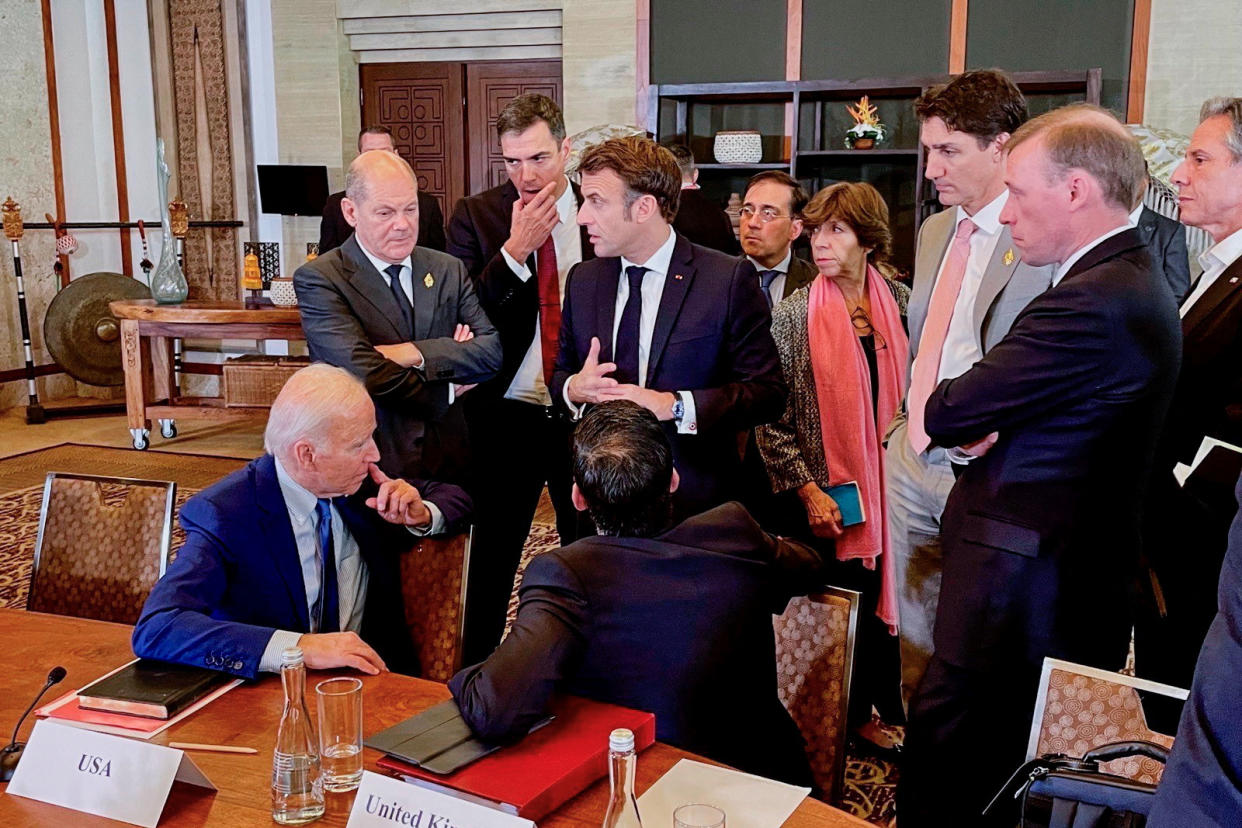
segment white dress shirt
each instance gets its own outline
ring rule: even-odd
[[[322,562],[318,547],[318,533],[317,496],[296,482],[283,467],[279,459],[273,458],[279,483],[292,528],[302,573],[309,618],[315,623],[311,611],[319,595],[322,578]],[[358,633],[361,629],[368,584],[368,570],[356,542],[333,504],[330,508],[332,520],[332,534],[338,586],[339,630]],[[302,633],[277,629],[272,636],[260,660],[259,670],[265,672],[279,672],[283,650],[296,645]],[[445,519],[439,509],[429,501],[424,501],[432,517],[431,524],[422,528],[407,527],[412,534],[418,536],[443,532]]]
[[[1190,309],[1222,274],[1227,269],[1242,256],[1242,229],[1239,229],[1219,242],[1199,256],[1199,262],[1203,268],[1203,272],[1194,289],[1181,305],[1180,314],[1183,319]]]
[[[567,178],[565,190],[555,203],[559,221],[552,231],[558,274],[560,300],[563,305],[566,280],[569,270],[582,260],[581,235],[576,219],[578,204]],[[537,314],[534,336],[505,395],[506,398],[546,406],[552,404],[543,370],[541,324]],[[518,262],[502,247],[502,255],[512,271],[523,283],[534,276],[525,262]]]
[[[961,206],[956,207],[955,228],[967,217],[977,226],[969,241],[969,252],[961,286],[949,324],[941,354],[937,382],[959,377],[983,357],[980,334],[976,327],[975,305],[984,275],[995,250],[1002,228],[998,218],[1007,200],[1008,190],[1004,191],[991,202],[970,217]],[[938,282],[952,245],[951,239],[937,274]]]
[[[771,270],[779,274],[775,276],[770,284],[769,291],[773,305],[778,304],[782,298],[789,268],[792,258],[792,248],[790,248],[781,262],[771,268],[766,267],[748,254],[747,259],[754,265],[757,271]]]
[[[612,351],[615,355],[617,334],[624,310],[629,297],[629,280],[626,272],[629,267],[637,265],[645,268],[641,286],[641,304],[639,324],[638,363],[638,385],[646,388],[649,359],[655,324],[677,236],[670,225],[667,239],[645,263],[633,262],[622,256],[615,304],[612,337]],[[697,421],[693,394],[688,391],[676,391],[684,406],[683,416],[677,427],[678,433],[689,434],[697,433]],[[569,398],[570,381],[565,383],[563,397],[575,420],[581,416],[583,407],[574,405]]]
[[[1128,222],[1112,229],[1075,251],[1063,262],[1059,264],[1055,270],[1051,280],[1051,287],[1056,287],[1068,271],[1088,252],[1108,238],[1130,229],[1132,225]]]

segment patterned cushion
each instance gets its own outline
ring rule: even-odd
[[[858,600],[829,594],[792,599],[782,616],[774,616],[779,696],[803,734],[815,781],[826,800],[833,801],[840,797],[845,750],[849,673],[852,663],[853,637],[850,633],[851,606]]]
[[[1172,747],[1173,737],[1154,732],[1147,727],[1139,695],[1133,687],[1059,669],[1052,669],[1035,754],[1041,756],[1052,752],[1079,757],[1096,747],[1118,741],[1145,740]],[[1101,770],[1149,784],[1157,784],[1163,772],[1164,764],[1146,757],[1128,757],[1101,764]]]
[[[534,523],[526,540],[515,577],[506,614],[506,621],[502,639],[507,636],[516,617],[518,605],[518,595],[523,579],[525,569],[535,555],[560,548],[559,535],[555,526],[548,524]]]
[[[161,574],[161,562],[167,559],[174,483],[53,475],[49,475],[43,507],[43,514],[27,606],[29,610],[131,624],[136,622],[149,592]]]
[[[461,666],[461,649],[464,608],[463,590],[470,552],[470,532],[444,538],[423,538],[401,558],[402,594],[406,621],[417,650],[423,678],[446,683]]]

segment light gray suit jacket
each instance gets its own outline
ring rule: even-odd
[[[480,305],[460,259],[419,246],[412,251],[413,337],[404,332],[401,312],[386,282],[351,235],[341,246],[300,267],[293,275],[302,324],[312,359],[345,368],[364,382],[376,405],[378,426],[376,441],[382,454],[380,465],[391,476],[434,478],[454,482],[462,479],[466,465],[468,444],[460,405],[449,403],[449,383],[477,383],[491,378],[501,365],[501,340]],[[404,367],[381,356],[373,346],[413,341],[425,358],[422,370]],[[458,323],[468,324],[475,338],[462,344],[452,339]]]
[[[973,327],[981,352],[985,354],[1006,335],[1015,319],[1031,300],[1050,287],[1053,266],[1033,267],[1021,262],[1019,251],[1013,245],[1009,227],[1002,226],[994,251],[985,270],[973,310]],[[944,257],[955,232],[956,208],[949,208],[929,217],[920,228],[917,241],[915,270],[908,310],[908,321],[911,367],[917,353],[934,286]],[[906,419],[903,405],[889,430],[889,434]]]

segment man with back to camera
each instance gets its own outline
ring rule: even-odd
[[[699,172],[690,149],[685,144],[675,143],[667,146],[677,162],[681,175],[681,191],[677,213],[672,223],[674,230],[696,244],[732,255],[738,255],[739,244],[728,215],[718,204],[703,194],[698,185]]]
[[[770,313],[751,262],[692,244],[670,228],[680,192],[680,173],[670,152],[647,138],[630,137],[607,140],[586,150],[581,161],[583,203],[577,219],[588,230],[598,258],[578,265],[568,279],[552,396],[579,418],[587,405],[627,398],[654,413],[669,433],[682,482],[674,501],[676,513],[685,517],[734,498],[742,491],[739,439],[750,427],[775,420],[782,412],[786,390],[770,328]]]
[[[501,365],[501,342],[478,301],[460,260],[416,245],[418,220],[417,181],[409,165],[394,153],[369,150],[350,163],[343,211],[356,231],[340,247],[299,267],[293,276],[302,324],[311,358],[345,368],[364,381],[377,407],[380,466],[390,475],[430,476],[460,483],[465,477],[470,454],[465,419],[455,397],[473,384],[489,379]]]
[[[576,508],[589,511],[600,534],[534,557],[524,573],[517,616],[510,634],[487,660],[455,675],[448,685],[470,729],[487,742],[518,738],[543,716],[553,693],[567,693],[655,713],[658,739],[749,772],[800,785],[812,783],[800,732],[778,699],[772,615],[782,613],[790,597],[807,594],[823,583],[821,558],[809,547],[765,534],[740,505],[730,502],[673,526],[671,496],[679,484],[668,436],[653,414],[628,401],[612,401],[591,408],[574,431],[572,494]]]
[[[903,825],[942,825],[950,815],[959,825],[1013,824],[1008,803],[985,822],[979,813],[1023,759],[1043,659],[1050,656],[1113,671],[1124,665],[1132,623],[1131,593],[1140,545],[1139,518],[1157,434],[1172,396],[1181,353],[1176,304],[1128,215],[1142,185],[1145,166],[1137,143],[1106,110],[1079,104],[1042,115],[1019,128],[1008,141],[1005,182],[1010,194],[1000,217],[1028,263],[1055,266],[1051,287],[1022,310],[1008,335],[963,375],[941,382],[926,403],[926,429],[936,445],[958,448],[976,458],[965,466],[948,499],[944,515],[944,571],[931,661],[912,700],[898,803]]]
[[[940,202],[949,208],[928,218],[919,229],[912,290],[907,310],[912,376],[904,407],[891,425],[886,448],[886,488],[897,585],[903,700],[909,703],[933,651],[932,630],[939,598],[942,563],[941,518],[955,476],[949,452],[929,441],[923,423],[926,400],[940,381],[961,375],[1002,339],[1021,310],[1050,284],[1051,268],[1026,264],[999,216],[1009,197],[1004,181],[1004,148],[1011,134],[1028,118],[1025,98],[1008,77],[997,69],[965,72],[945,84],[928,89],[914,104],[920,123],[920,140],[928,155],[924,175],[935,184]]]
[[[325,204],[321,224],[318,251],[320,255],[341,246],[353,231],[353,227],[343,216],[342,202],[346,195],[345,191],[330,194]],[[419,221],[418,241],[422,247],[444,252],[446,245],[443,216],[438,200],[420,188],[418,192]],[[397,154],[391,129],[382,125],[372,125],[361,130],[358,137],[358,154],[374,150],[383,150]]]
[[[316,363],[292,375],[273,402],[264,437],[266,454],[189,499],[179,514],[187,538],[165,575],[154,586],[132,635],[137,656],[215,669],[247,678],[278,670],[285,647],[301,646],[310,669],[350,667],[372,675],[386,669],[417,675],[417,657],[404,620],[399,583],[399,555],[413,546],[413,536],[459,531],[472,510],[468,496],[455,486],[430,481],[390,479],[376,466],[375,409],[362,383],[341,368]]]
[[[468,589],[465,647],[467,660],[482,660],[500,640],[513,581],[544,484],[555,510],[560,542],[569,544],[577,535],[577,514],[570,501],[570,424],[564,409],[553,405],[548,389],[558,345],[561,309],[568,272],[580,261],[594,257],[586,233],[576,222],[582,194],[563,172],[570,149],[562,113],[554,101],[538,93],[516,96],[499,112],[496,127],[508,181],[459,202],[450,218],[448,251],[463,260],[486,313],[495,326],[503,346],[502,367],[495,378],[475,389],[463,403],[475,447],[472,492],[488,520],[476,527]]]

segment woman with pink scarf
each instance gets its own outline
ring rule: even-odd
[[[772,327],[790,394],[781,420],[757,429],[757,442],[778,500],[783,525],[771,527],[835,555],[834,585],[861,591],[863,598],[848,722],[865,749],[868,742],[882,750],[894,750],[897,740],[881,724],[902,719],[893,565],[887,528],[882,438],[901,402],[908,365],[908,341],[902,320],[909,289],[884,277],[878,268],[892,248],[888,209],[879,193],[867,183],[841,182],[819,191],[802,212],[819,276],[774,307]],[[849,516],[825,490],[855,486],[864,521],[845,525]]]

